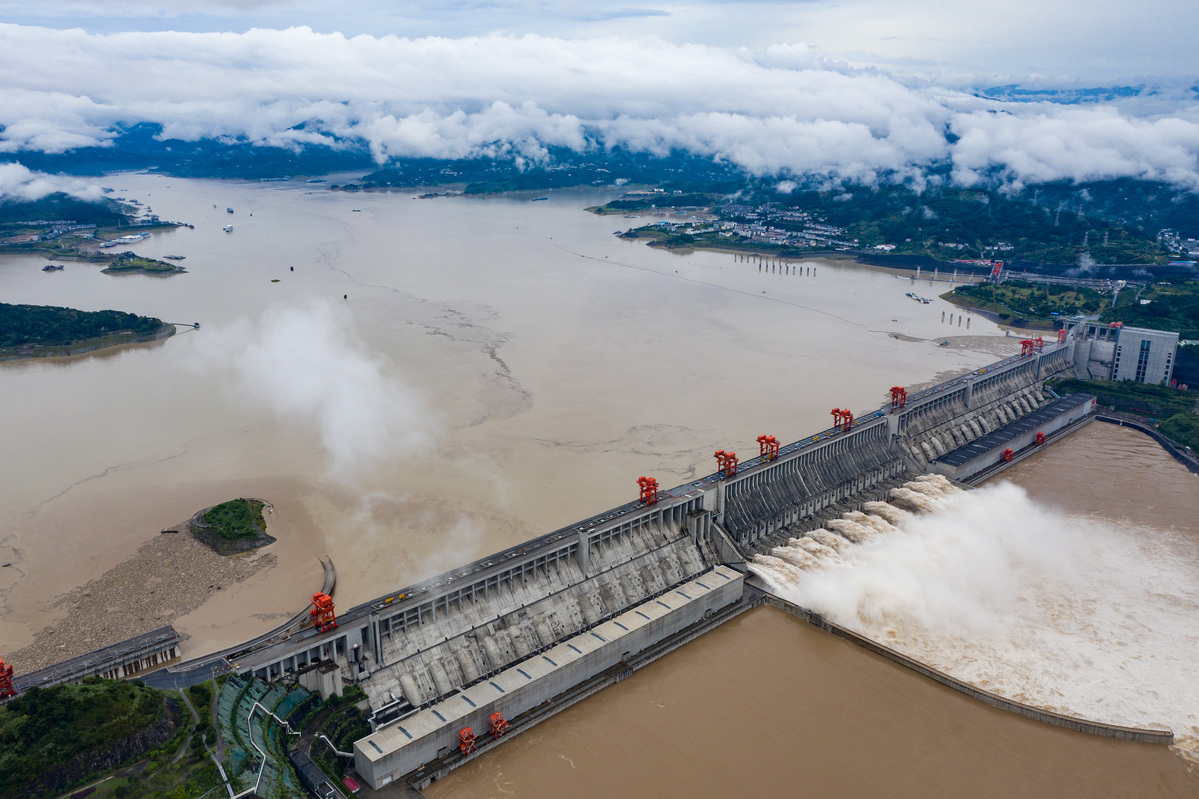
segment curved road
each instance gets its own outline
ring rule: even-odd
[[[269,643],[274,643],[276,638],[285,639],[309,617],[309,609],[305,608],[279,626],[248,641],[169,667],[151,673],[140,678],[144,683],[157,689],[179,690],[205,681],[233,670],[226,658],[232,655],[239,654]],[[321,592],[332,595],[336,583],[336,569],[331,559],[326,557],[321,559],[324,576]]]

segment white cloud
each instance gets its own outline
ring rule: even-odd
[[[0,164],[0,200],[35,201],[54,193],[61,192],[86,200],[99,200],[103,195],[101,187],[84,180],[53,175],[32,171],[20,164]]]
[[[1007,83],[1036,75],[1085,82],[1135,81],[1144,76],[1194,78],[1193,51],[1199,24],[1193,0],[1140,0],[1134,3],[1111,0],[1005,0],[923,0],[919,3],[890,0],[689,0],[643,0],[625,5],[597,0],[366,0],[337,4],[321,0],[71,0],[0,0],[0,16],[8,22],[55,27],[82,25],[98,33],[135,30],[244,31],[305,25],[319,31],[379,35],[470,37],[500,32],[566,38],[628,37],[630,29],[674,43],[701,43],[726,48],[767,48],[791,67],[797,59],[830,57],[851,63],[975,86]]]
[[[524,163],[541,161],[550,146],[577,150],[618,146],[662,155],[676,148],[728,160],[756,174],[837,176],[869,182],[886,175],[917,176],[929,163],[952,162],[957,180],[969,183],[992,171],[1016,181],[1137,176],[1199,188],[1199,104],[1192,93],[1157,94],[1147,101],[1085,107],[989,100],[924,82],[905,82],[873,69],[856,69],[823,57],[805,45],[773,45],[761,50],[672,43],[658,38],[613,37],[573,40],[531,35],[414,39],[317,33],[306,28],[225,33],[136,32],[107,35],[0,24],[0,152],[59,152],[85,145],[110,146],[112,126],[145,121],[163,124],[165,137],[189,139],[224,136],[283,146],[344,139],[366,142],[380,161],[392,156],[467,157],[505,155]],[[961,138],[955,145],[945,139],[948,129]]]
[[[959,183],[975,183],[980,173],[997,167],[1015,184],[1042,182],[1064,178],[1077,181],[1117,177],[1132,177],[1166,181],[1199,190],[1196,155],[1199,150],[1199,117],[1166,117],[1149,120],[1125,117],[1111,107],[1081,107],[1059,108],[1040,103],[1022,116],[977,112],[955,116],[951,127],[962,137],[953,149],[954,174]]]

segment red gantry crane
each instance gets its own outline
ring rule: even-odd
[[[472,727],[468,727],[464,728],[458,733],[460,754],[464,755],[468,754],[476,750],[476,741],[477,739]]]
[[[14,696],[16,693],[13,683],[13,668],[0,659],[0,699]]]
[[[723,450],[719,450],[713,453],[718,462],[718,473],[723,474],[726,478],[730,478],[736,475],[738,468],[738,460],[734,452],[727,452]]]
[[[831,412],[834,418],[834,428],[840,428],[844,431],[849,431],[851,430],[854,417],[851,411],[847,409],[834,408]]]
[[[894,386],[890,388],[891,396],[891,405],[895,408],[904,407],[906,404],[906,389],[901,386]]]
[[[337,624],[334,609],[334,602],[329,595],[318,592],[312,596],[313,608],[309,611],[313,626],[320,632],[325,632],[337,628]]]
[[[760,435],[756,439],[760,446],[760,457],[764,457],[771,462],[779,457],[780,445],[776,438],[771,435]]]
[[[637,481],[640,488],[640,503],[646,505],[652,505],[658,503],[658,483],[656,479],[651,477],[641,476]]]
[[[500,712],[494,712],[489,717],[490,724],[489,731],[494,738],[502,737],[509,729],[509,723],[505,720]]]

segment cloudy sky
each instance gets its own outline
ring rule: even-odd
[[[653,153],[679,148],[732,161],[758,174],[815,174],[863,180],[918,174],[929,163],[950,162],[961,184],[995,173],[1010,183],[1126,176],[1153,178],[1199,189],[1199,4],[1191,0],[1004,0],[812,0],[805,2],[598,3],[545,0],[462,0],[337,4],[304,0],[194,0],[189,2],[0,0],[0,156],[110,143],[114,125],[148,121],[164,124],[166,136],[190,139],[224,135],[284,146],[346,138],[368,142],[379,161],[394,155],[457,157],[504,154],[535,162],[553,145],[581,149],[619,145]],[[980,89],[1014,84],[1030,89],[1138,88],[1134,96],[1072,105],[1052,97],[1032,103],[980,97]]]

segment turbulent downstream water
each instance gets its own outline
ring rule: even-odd
[[[864,514],[851,514],[757,559],[750,567],[787,598],[980,687],[1051,710],[1122,725],[1173,729],[1180,749],[1199,760],[1199,683],[1194,680],[1193,664],[1199,663],[1199,554],[1193,534],[1063,514],[1032,501],[1022,488],[1004,481],[965,493],[935,475],[895,488],[890,503],[866,503]]]

